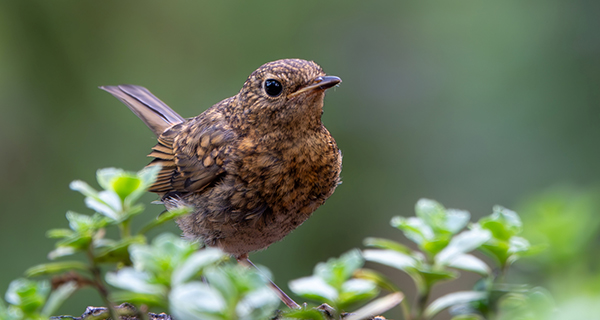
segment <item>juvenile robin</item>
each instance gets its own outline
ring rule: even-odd
[[[167,208],[182,204],[191,205],[195,210],[176,221],[186,237],[203,241],[208,246],[218,247],[242,260],[250,252],[262,249],[281,239],[305,221],[332,194],[339,183],[342,157],[334,139],[321,121],[325,91],[341,82],[340,78],[326,75],[315,62],[296,59],[285,59],[264,64],[249,76],[239,93],[216,104],[196,117],[184,119],[143,87],[126,85],[100,87],[125,103],[157,136],[158,142],[149,156],[154,158],[148,166],[162,165],[157,180],[149,189],[161,196]]]

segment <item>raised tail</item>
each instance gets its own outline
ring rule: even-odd
[[[116,86],[100,86],[99,88],[110,93],[128,106],[131,111],[135,114],[154,132],[157,137],[161,135],[166,129],[176,124],[184,122],[186,120],[174,111],[145,88],[140,86],[130,85],[120,85]]]

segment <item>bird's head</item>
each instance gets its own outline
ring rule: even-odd
[[[299,59],[283,59],[264,64],[251,74],[246,81],[238,96],[238,106],[243,109],[242,112],[255,121],[268,121],[272,124],[277,124],[283,126],[303,122],[309,125],[315,122],[319,124],[322,111],[324,94],[326,90],[340,83],[341,79],[334,76],[327,76],[319,65],[313,62]]]

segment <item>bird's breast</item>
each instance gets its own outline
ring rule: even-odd
[[[250,138],[242,140],[239,147],[239,177],[250,190],[261,190],[260,195],[272,210],[294,212],[303,207],[317,207],[329,197],[338,184],[340,169],[339,152],[335,143],[328,133],[312,132],[308,134],[290,137],[283,134],[267,134],[258,139]]]

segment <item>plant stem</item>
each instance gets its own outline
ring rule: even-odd
[[[123,221],[117,226],[119,226],[120,234],[122,239],[130,238],[131,236],[131,230],[130,224],[131,220],[129,219],[127,219]]]
[[[423,317],[423,313],[426,307],[430,295],[431,289],[430,285],[426,284],[423,289],[419,291],[416,304],[415,312],[413,316],[414,320],[421,320],[426,319]]]
[[[87,251],[87,255],[89,260],[91,264],[90,271],[93,276],[93,284],[95,288],[96,288],[102,299],[109,311],[112,319],[119,319],[118,315],[112,304],[108,298],[108,291],[105,286],[101,276],[101,272],[99,268],[95,263],[93,254],[90,247]]]
[[[410,306],[408,302],[408,299],[404,298],[403,300],[402,298],[401,304],[400,304],[404,320],[410,320],[412,319],[410,311]]]

